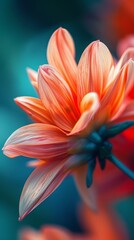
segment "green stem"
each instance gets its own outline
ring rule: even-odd
[[[112,154],[109,156],[108,155],[108,160],[109,160],[115,165],[123,172],[133,180],[134,180],[134,172],[132,171],[125,165]]]

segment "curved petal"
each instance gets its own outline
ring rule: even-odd
[[[134,47],[130,48],[127,48],[127,49],[123,54],[115,67],[115,71],[117,74],[119,70],[120,71],[123,66],[131,59],[133,59],[134,61]]]
[[[73,135],[80,134],[84,135],[88,133],[88,134],[93,130],[94,124],[94,117],[100,106],[100,104],[99,99],[97,94],[92,92],[93,93],[90,93],[86,94],[82,100],[80,105],[81,115],[79,119],[75,125],[74,126],[72,130],[68,135]]]
[[[76,105],[73,99],[73,97],[70,89],[68,85],[64,79],[60,77],[59,73],[52,67],[48,65],[44,65],[39,68],[38,83],[39,81],[39,93],[42,101],[45,107],[50,114],[52,118],[56,125],[65,131],[71,131],[72,128],[77,120],[78,116],[77,106]]]
[[[53,163],[47,163],[41,166],[36,168],[29,177],[26,182],[23,189],[20,200],[19,213],[20,216],[19,220],[21,220],[26,216],[35,208],[42,202],[60,185],[63,180],[68,174],[68,173],[62,170],[64,165],[64,161],[60,162],[56,161],[51,162]]]
[[[134,47],[132,48],[128,48],[124,53],[117,64],[115,68],[114,76],[118,74],[118,73],[121,69],[130,59],[134,61]],[[127,96],[133,87],[133,93],[134,91],[134,74],[131,74],[131,78],[130,79],[127,83],[126,90],[126,94]],[[134,97],[134,94],[133,95]]]
[[[87,188],[86,183],[87,167],[87,165],[83,165],[85,166],[81,166],[74,174],[74,178],[75,178],[76,185],[80,194],[80,195],[88,207],[95,211],[97,210],[96,194],[95,191],[93,184],[90,188]]]
[[[69,142],[69,138],[66,137],[64,133],[60,131],[57,127],[50,125],[39,123],[34,123],[36,124],[31,124],[27,126],[22,127],[17,130],[9,137],[4,146],[3,151],[4,149],[4,154],[10,157],[23,156],[40,159],[49,159],[55,157],[55,158],[60,156],[67,155],[70,148],[71,142]]]
[[[133,73],[134,66],[134,62],[131,60],[129,60],[122,68],[121,70],[112,82],[110,86],[108,88],[102,100],[101,104],[101,108],[107,109],[108,108],[109,110],[110,118],[114,117],[114,116],[120,109],[122,103],[125,98],[126,91],[126,87],[131,79],[131,77]]]
[[[130,120],[134,120],[134,100],[133,100],[129,102],[124,106],[124,107],[120,115],[120,116],[117,117],[119,118],[114,119],[114,123],[124,121]]]
[[[108,76],[110,71],[114,64],[113,58],[108,49],[104,44],[99,41],[95,41],[88,46],[83,53],[80,59],[78,66],[78,82],[77,80],[78,86],[77,85],[78,95],[79,100],[78,98],[79,104],[86,93],[93,92],[97,92],[97,94],[101,97],[102,94],[108,80]]]
[[[128,84],[129,88],[128,86],[126,93],[126,97],[130,98],[130,99],[134,100],[134,75],[132,75],[132,81],[131,79],[129,86]]]
[[[36,122],[43,123],[52,124],[53,122],[48,111],[47,111],[42,103],[43,102],[39,99],[30,97],[19,97],[14,99],[16,104],[24,110],[30,117],[30,118]]]
[[[38,73],[34,70],[30,68],[27,68],[27,72],[31,83],[38,93],[38,89],[37,78]]]
[[[62,76],[67,82],[74,93],[76,93],[76,74],[77,68],[76,63],[74,59],[75,51],[74,44],[73,40],[68,31],[62,28],[58,28],[53,34],[49,41],[47,52],[47,55],[49,64],[56,68]]]
[[[129,80],[127,81],[126,92],[125,93],[126,97],[128,97],[134,100],[134,73],[131,71],[134,71],[134,61],[132,62],[133,64],[132,63],[133,67],[132,65],[133,69],[130,69],[129,74]]]

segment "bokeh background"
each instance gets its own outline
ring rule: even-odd
[[[107,45],[116,57],[116,48],[119,40],[130,33],[134,33],[134,2],[130,0],[125,1],[115,0],[70,0],[66,1],[60,0],[1,0],[0,4],[0,87],[0,146],[2,149],[4,143],[11,133],[19,127],[30,123],[30,119],[15,105],[13,99],[18,96],[37,96],[29,81],[26,72],[26,67],[30,67],[37,70],[38,66],[47,62],[46,55],[46,49],[49,38],[54,30],[61,26],[67,28],[72,35],[76,44],[77,61],[85,47],[93,40],[99,39]],[[81,229],[77,215],[80,200],[71,177],[66,179],[60,187],[41,205],[36,209],[25,219],[21,222],[18,222],[18,209],[19,197],[24,183],[32,170],[26,166],[28,159],[21,157],[14,159],[9,159],[3,155],[1,150],[0,155],[0,240],[13,240],[18,239],[18,234],[21,229],[26,226],[30,226],[37,229],[44,224],[59,224],[68,228],[74,232],[80,232]],[[134,196],[122,199],[114,203],[114,207],[124,221],[130,233],[131,240],[134,240],[134,224],[133,220],[134,216]]]

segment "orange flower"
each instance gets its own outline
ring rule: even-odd
[[[115,168],[110,163],[107,163],[107,173],[102,175],[100,175],[101,173],[99,167],[95,172],[95,181],[98,195],[101,196],[101,200],[106,203],[110,201],[116,200],[117,198],[121,198],[125,196],[132,195],[134,192],[134,184],[132,180],[130,179],[123,173],[117,168]],[[117,136],[113,139],[112,138],[111,142],[113,145],[113,150],[116,155],[117,156],[130,168],[134,170],[134,160],[133,162],[134,154],[134,127],[130,128],[132,129],[128,129]],[[117,46],[117,53],[118,57],[121,57],[124,53],[129,55],[130,53],[130,58],[132,57],[131,53],[132,53],[134,45],[134,35],[130,35],[120,40]],[[128,95],[127,97],[131,103],[131,110],[129,111],[133,111],[133,106],[134,91],[134,87],[129,91],[128,90]],[[103,192],[105,194],[100,194]],[[134,81],[134,80],[133,78],[132,81]],[[134,82],[133,83],[134,86]]]
[[[134,86],[133,81],[134,63],[132,59],[134,56],[134,49],[126,51],[116,66],[111,54],[105,45],[99,41],[95,41],[88,46],[83,53],[77,66],[75,60],[75,52],[73,40],[67,30],[60,28],[52,35],[48,45],[47,53],[49,65],[44,65],[39,67],[38,74],[32,70],[28,69],[29,76],[32,84],[36,89],[40,98],[38,99],[30,97],[19,97],[14,100],[36,123],[20,128],[11,135],[5,144],[4,149],[4,153],[10,157],[23,156],[40,159],[35,162],[36,168],[27,180],[22,193],[20,201],[20,219],[22,219],[51,194],[59,185],[67,175],[74,174],[77,186],[82,196],[87,204],[95,208],[94,194],[92,188],[88,188],[91,184],[93,171],[96,165],[96,159],[99,159],[101,168],[105,168],[105,159],[108,158],[117,165],[115,159],[111,158],[111,144],[107,141],[109,137],[114,137],[116,131],[120,126],[114,125],[120,122],[134,119],[134,113],[133,109],[134,99],[129,100],[128,95]],[[134,123],[128,122],[125,128],[121,125],[121,131]]]
[[[117,216],[110,211],[103,208],[97,213],[94,213],[90,211],[85,207],[81,209],[81,216],[80,214],[81,223],[85,231],[86,232],[82,234],[72,233],[66,229],[60,227],[54,226],[45,226],[41,228],[38,232],[34,230],[30,229],[24,229],[20,234],[20,240],[103,240],[108,240],[106,239],[113,240],[121,240],[119,239],[125,240],[129,239],[128,236],[127,232],[123,223],[124,222],[121,222]]]

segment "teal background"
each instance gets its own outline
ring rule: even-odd
[[[60,26],[65,27],[69,30],[73,37],[76,44],[77,61],[86,46],[93,40],[99,39],[104,41],[110,48],[114,55],[115,51],[115,41],[113,45],[101,30],[104,27],[99,19],[101,15],[101,10],[105,15],[104,1],[70,0],[69,1],[53,0],[46,1],[44,0],[1,0],[0,4],[0,90],[0,147],[2,148],[6,140],[12,132],[18,128],[31,122],[24,112],[15,105],[13,99],[18,96],[37,96],[29,81],[26,72],[26,67],[30,67],[37,70],[39,65],[46,63],[46,50],[48,41],[53,31]],[[21,222],[18,222],[18,206],[20,194],[25,181],[32,170],[26,166],[28,159],[22,157],[10,159],[3,155],[1,150],[0,155],[0,235],[2,240],[13,240],[18,239],[18,234],[21,229],[26,226],[30,226],[38,229],[45,224],[59,224],[66,227],[75,232],[81,231],[77,216],[77,211],[80,201],[72,178],[67,178],[59,188],[41,205],[36,209],[25,219]],[[125,221],[131,236],[131,240],[134,240],[134,231],[133,224],[134,210],[133,205],[134,197],[119,200],[114,206],[124,221]],[[94,28],[94,24],[98,26],[97,28]]]

